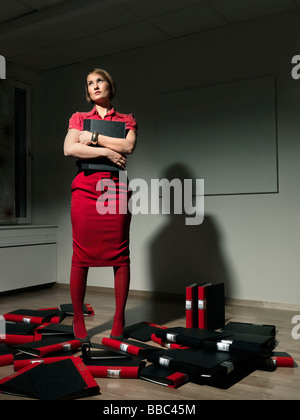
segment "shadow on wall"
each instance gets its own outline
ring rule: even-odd
[[[170,324],[180,318],[185,318],[185,288],[188,284],[206,282],[217,283],[224,282],[226,296],[230,295],[230,280],[225,260],[222,254],[222,234],[215,219],[206,213],[202,224],[187,226],[185,222],[186,214],[175,214],[171,211],[164,226],[155,233],[150,244],[149,270],[151,277],[152,285],[151,289],[154,293],[154,297],[149,297],[143,301],[143,305],[139,302],[133,309],[126,308],[126,325],[128,326],[142,321],[146,321],[161,325]],[[181,180],[188,179],[195,179],[191,171],[181,164],[176,164],[169,168],[164,175],[166,179],[171,180],[177,178]],[[90,333],[97,334],[112,327],[113,319],[105,324],[93,329]],[[170,298],[166,297],[165,293],[174,295]],[[171,202],[175,197],[171,197]]]
[[[222,254],[222,236],[216,220],[211,216],[205,213],[203,223],[196,225],[186,225],[185,221],[187,216],[186,214],[172,214],[172,210],[167,222],[154,236],[150,246],[150,267],[152,283],[152,290],[156,292],[165,292],[170,293],[185,294],[185,287],[190,284],[195,283],[208,282],[217,283],[221,282],[225,283],[225,292],[228,297],[230,286],[230,281],[226,263]],[[169,180],[179,178],[180,180],[189,179],[195,180],[191,171],[181,164],[175,164],[165,172],[164,177]],[[174,198],[175,197],[171,197],[171,203]]]

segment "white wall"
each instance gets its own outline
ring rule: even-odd
[[[132,277],[131,288],[138,290],[157,290],[183,294],[186,284],[201,280],[226,281],[226,296],[230,298],[300,304],[300,271],[299,262],[300,240],[300,195],[299,191],[300,169],[299,161],[300,151],[300,82],[291,78],[291,58],[300,52],[299,12],[289,13],[201,33],[64,68],[45,73],[40,114],[44,129],[35,140],[33,222],[39,224],[58,224],[58,282],[68,283],[72,248],[69,212],[71,181],[76,171],[73,159],[64,157],[62,149],[69,118],[74,111],[90,110],[85,100],[83,86],[86,70],[96,66],[104,67],[111,72],[117,83],[117,97],[114,103],[119,112],[133,112],[139,123],[139,137],[137,150],[129,159],[128,172],[130,178],[156,179],[157,151],[156,110],[159,93],[165,91],[173,91],[265,76],[274,75],[277,79],[279,175],[279,194],[205,197],[205,222],[199,226],[185,226],[181,217],[174,218],[162,215],[140,215],[134,217],[131,233]],[[112,269],[91,269],[89,285],[113,287]],[[188,137],[173,145],[179,150],[188,146]],[[186,104],[178,103],[178,113],[173,119],[180,118],[181,110]]]

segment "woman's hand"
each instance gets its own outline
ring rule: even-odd
[[[87,131],[81,131],[79,135],[79,143],[87,145],[89,145],[91,144],[92,134],[91,132]]]
[[[121,168],[125,170],[126,166],[127,157],[119,153],[109,149],[107,149],[107,158],[112,162]]]

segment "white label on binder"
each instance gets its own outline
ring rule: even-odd
[[[192,301],[190,300],[186,300],[186,310],[191,310],[192,308]]]
[[[159,360],[159,364],[164,367],[168,367],[170,363],[171,358],[164,357],[160,357]]]
[[[117,378],[117,379],[121,377],[121,370],[116,370],[108,369],[107,372],[107,378]]]
[[[230,347],[230,343],[224,342],[220,341],[222,342],[218,342],[217,345],[217,349],[220,351],[229,352]]]
[[[129,345],[125,343],[121,343],[120,346],[120,350],[126,352],[127,352],[127,350],[129,346]]]
[[[198,300],[198,309],[201,310],[205,310],[206,308],[206,300]]]
[[[30,324],[31,323],[31,319],[29,318],[24,317],[23,320],[22,318],[23,323]]]
[[[65,344],[63,344],[63,349],[64,351],[68,351],[71,350],[71,344],[69,343]]]
[[[234,364],[232,362],[228,361],[223,361],[225,362],[221,363],[221,366],[225,367],[227,370],[227,374],[231,373],[234,369]]]
[[[178,334],[167,333],[166,335],[166,339],[169,341],[177,343],[176,342],[176,337]]]

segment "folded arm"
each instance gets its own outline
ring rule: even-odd
[[[113,163],[117,164],[124,169],[126,165],[126,157],[121,153],[104,146],[105,147],[90,147],[89,144],[91,144],[91,132],[88,139],[86,135],[86,141],[81,137],[81,133],[89,133],[87,132],[81,132],[76,129],[69,129],[64,142],[64,155],[74,157],[81,159],[87,159],[103,157],[110,159]]]
[[[118,138],[110,137],[99,134],[98,139],[98,145],[108,149],[113,150],[124,155],[132,154],[135,148],[137,139],[137,133],[133,130],[129,130],[127,134],[125,139],[123,138]],[[88,131],[82,131],[79,135],[79,141],[87,144],[91,144],[92,133]]]

